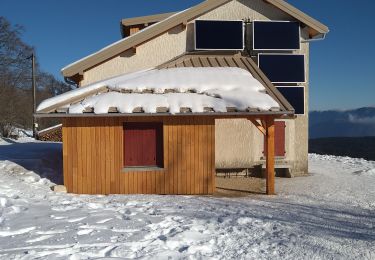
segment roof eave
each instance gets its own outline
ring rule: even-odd
[[[310,16],[300,10],[283,0],[263,0],[277,7],[281,10],[295,18],[314,30],[318,33],[322,34],[326,34],[329,32],[329,28],[327,26]]]
[[[175,12],[171,12],[169,13],[165,13],[152,15],[137,17],[123,19],[121,20],[121,24],[124,26],[131,26],[140,24],[144,24],[158,22],[163,20],[177,13]]]
[[[203,116],[226,117],[233,117],[256,116],[275,116],[280,117],[284,116],[293,117],[294,115],[294,111],[258,111],[254,112],[221,112],[193,113],[179,113],[175,114],[167,113],[111,113],[103,114],[87,113],[79,114],[57,113],[34,113],[35,118],[67,118],[98,117],[146,117],[167,116],[171,116],[175,117],[182,116]]]

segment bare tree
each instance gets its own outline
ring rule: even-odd
[[[31,64],[28,58],[35,49],[22,41],[21,37],[24,30],[22,26],[17,25],[13,26],[3,17],[0,16],[0,135],[7,136],[11,134],[13,128],[17,125],[27,128],[31,128],[32,122],[32,107],[31,84]],[[70,89],[70,87],[64,83],[57,80],[50,74],[40,71],[38,64],[36,64],[37,72],[37,89],[38,103],[43,99],[62,93]],[[43,124],[49,125],[48,122]]]

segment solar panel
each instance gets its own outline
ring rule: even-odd
[[[223,21],[201,20],[195,20],[195,50],[244,50],[244,26],[243,21]]]
[[[290,54],[258,54],[258,66],[273,83],[305,83],[305,62],[304,55]]]
[[[300,26],[298,22],[280,21],[253,21],[253,50],[295,50],[300,49]]]
[[[305,88],[303,87],[277,87],[277,88],[280,92],[288,101],[294,108],[295,110],[295,114],[305,114],[305,103],[304,94]]]

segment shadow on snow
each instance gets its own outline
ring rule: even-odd
[[[39,175],[42,178],[47,178],[52,182],[56,184],[63,184],[62,157],[62,144],[60,143],[28,142],[30,143],[19,143],[10,141],[7,139],[3,139],[10,143],[7,145],[0,145],[0,160],[7,160],[15,163],[21,166],[30,171],[32,171]]]

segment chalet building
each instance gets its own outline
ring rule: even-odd
[[[74,82],[79,88],[44,101],[38,108],[36,115],[40,117],[61,117],[63,122],[64,183],[69,192],[89,194],[126,194],[139,193],[162,194],[212,194],[215,190],[215,170],[251,169],[263,165],[266,170],[266,194],[274,194],[275,168],[286,169],[290,177],[308,174],[309,43],[324,38],[329,31],[327,27],[289,4],[282,0],[208,0],[181,12],[125,19],[120,22],[122,39],[62,69],[62,74],[68,82]]]

